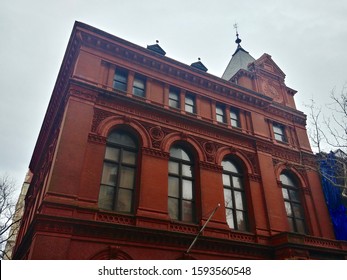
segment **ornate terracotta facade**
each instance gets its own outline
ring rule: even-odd
[[[311,259],[343,259],[347,257],[347,243],[335,240],[320,184],[314,156],[311,151],[306,131],[306,116],[295,108],[294,97],[295,92],[284,84],[285,75],[267,54],[250,64],[247,69],[241,69],[228,81],[169,58],[148,48],[143,48],[87,25],[76,21],[30,164],[33,178],[25,200],[26,207],[13,258],[18,259],[280,259],[288,258]],[[103,178],[103,169],[110,132],[123,130],[137,141],[136,174],[130,211],[117,211],[100,207],[100,190]],[[193,218],[190,223],[174,217],[168,203],[168,189],[169,165],[175,145],[182,147],[191,155],[194,206],[178,210],[191,211]],[[236,163],[240,171],[239,177],[242,182],[244,197],[242,209],[245,218],[239,218],[237,206],[231,207],[236,219],[234,229],[227,217],[223,161],[227,159]],[[290,174],[294,180],[300,196],[300,204],[296,201],[284,202],[282,174]],[[302,206],[305,234],[292,230],[287,222],[291,219],[286,205]],[[188,255],[185,252],[217,204],[221,205]],[[127,73],[124,91],[113,85],[118,68]],[[134,94],[134,84],[139,74],[143,82],[144,97]],[[170,106],[171,87],[177,89],[177,107]],[[187,96],[192,96],[194,111],[189,113],[185,107]],[[247,230],[237,230],[237,226],[247,222]],[[276,133],[283,134],[283,141],[278,141]],[[216,108],[223,108],[219,117]],[[280,132],[274,129],[278,125]]]

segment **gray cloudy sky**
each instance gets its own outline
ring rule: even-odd
[[[0,0],[0,33],[1,37],[0,54],[0,174],[6,173],[15,179],[19,188],[24,178],[64,54],[75,19],[144,47],[158,39],[162,48],[167,52],[167,56],[187,64],[194,62],[200,57],[210,73],[221,77],[236,47],[234,23],[238,22],[241,44],[256,60],[264,53],[268,53],[286,74],[286,85],[297,90],[296,101],[298,109],[308,113],[303,104],[308,104],[313,97],[320,105],[328,102],[330,91],[335,87],[340,90],[347,79],[347,1],[339,0],[293,0],[289,1],[251,0],[160,0],[69,0],[48,1],[44,0]]]

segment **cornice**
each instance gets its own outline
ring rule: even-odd
[[[88,47],[100,50],[114,56],[151,70],[161,74],[166,78],[171,76],[178,80],[186,82],[200,88],[216,94],[236,98],[245,103],[250,103],[258,107],[267,107],[272,99],[254,91],[238,86],[211,74],[200,71],[186,64],[177,61],[168,57],[156,54],[151,51],[99,30],[96,34],[80,28],[79,33],[81,38],[82,44]],[[112,61],[103,60],[112,64]]]

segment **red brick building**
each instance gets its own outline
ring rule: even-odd
[[[304,259],[345,259],[347,255],[347,243],[335,240],[315,163],[306,132],[306,116],[295,108],[294,96],[296,91],[285,85],[285,75],[267,53],[256,60],[240,46],[241,39],[237,38],[237,48],[222,78],[209,74],[201,61],[186,65],[166,56],[165,51],[157,44],[144,48],[82,23],[76,21],[30,164],[30,170],[34,175],[26,197],[26,207],[14,254],[14,259],[269,259],[297,258]],[[219,203],[220,205],[189,254],[185,253],[199,231]]]

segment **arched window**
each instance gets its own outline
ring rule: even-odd
[[[226,217],[229,228],[242,231],[249,231],[248,221],[248,217],[246,201],[243,178],[242,174],[239,168],[235,163],[235,162],[229,159],[227,159],[222,161],[223,173],[224,200],[225,203]]]
[[[173,145],[170,150],[169,170],[168,183],[168,211],[171,219],[186,222],[196,222],[195,213],[195,197],[194,178],[193,161],[191,157],[186,150],[178,145]]]
[[[291,174],[283,173],[280,175],[280,179],[282,186],[282,193],[283,195],[285,208],[286,210],[289,227],[292,232],[296,232],[304,234],[306,233],[306,228],[303,208],[302,206],[300,194],[297,181],[295,177]]]
[[[131,134],[122,130],[115,130],[108,135],[102,175],[98,204],[100,208],[120,212],[130,213],[133,212],[134,196],[136,176],[137,154],[138,146],[137,142]]]

